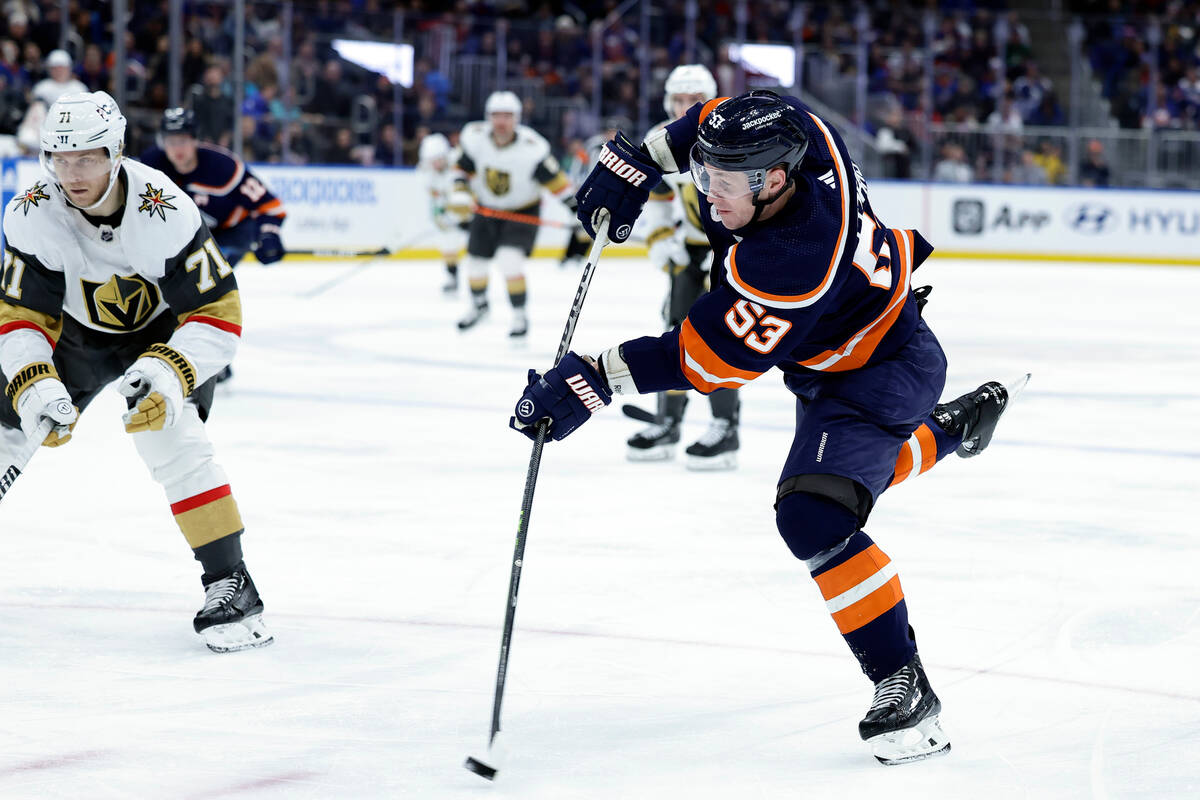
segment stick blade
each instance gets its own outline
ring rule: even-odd
[[[494,780],[505,759],[507,751],[498,731],[489,743],[486,756],[482,757],[468,756],[463,764],[464,768],[488,780]]]

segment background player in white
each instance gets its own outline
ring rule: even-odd
[[[269,644],[273,639],[261,620],[263,604],[242,560],[242,521],[225,474],[217,464],[204,425],[213,401],[214,376],[231,361],[241,334],[241,306],[233,272],[213,240],[194,203],[162,173],[123,156],[126,120],[109,94],[99,92],[64,95],[52,105],[41,130],[41,161],[46,175],[11,201],[4,216],[5,251],[0,280],[0,379],[6,386],[7,402],[0,404],[0,448],[10,454],[21,448],[46,418],[55,426],[42,443],[53,447],[68,441],[79,414],[110,381],[129,402],[124,424],[153,478],[163,486],[174,518],[204,570],[205,601],[193,624],[212,650],[224,652]]]
[[[696,188],[688,174],[667,173],[652,191],[645,212],[650,232],[647,237],[650,261],[669,275],[670,281],[664,308],[666,329],[670,330],[681,324],[691,306],[707,290],[713,254],[700,217],[701,209]],[[737,389],[719,389],[708,396],[714,422],[696,442],[686,448],[686,466],[691,469],[714,470],[735,468],[739,444],[738,428],[740,401]],[[628,439],[627,457],[635,462],[671,459],[680,438],[680,426],[689,398],[689,392],[671,390],[657,394],[657,412],[651,426]],[[717,83],[707,68],[698,64],[676,66],[665,81],[663,105],[671,121],[682,117],[691,106],[711,100],[717,96]],[[626,405],[624,411],[631,416],[644,420],[651,415],[635,406]],[[652,128],[651,134],[664,128],[665,122]]]
[[[471,328],[487,315],[489,309],[487,295],[489,265],[494,264],[504,276],[513,313],[510,336],[523,337],[527,334],[525,260],[532,252],[538,229],[536,224],[503,219],[504,212],[515,212],[527,216],[538,216],[543,188],[574,209],[570,183],[552,154],[545,138],[527,126],[520,124],[522,109],[520,98],[508,90],[491,93],[485,104],[486,120],[468,123],[463,129],[459,141],[461,152],[457,165],[462,173],[462,179],[450,202],[451,212],[458,213],[471,204],[471,193],[479,207],[470,223],[465,266],[470,288],[470,304],[467,312],[457,325],[463,330]]]
[[[458,262],[467,240],[467,230],[470,217],[469,207],[464,208],[461,204],[453,211],[448,207],[450,196],[453,191],[455,174],[453,167],[459,155],[452,147],[446,136],[440,133],[432,133],[422,138],[419,149],[418,168],[428,184],[431,207],[431,215],[437,229],[436,244],[443,257],[448,276],[442,291],[453,294],[458,289]]]

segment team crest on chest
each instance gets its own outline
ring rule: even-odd
[[[114,331],[132,331],[141,327],[159,305],[160,297],[157,287],[139,276],[112,276],[105,283],[81,280],[82,291],[90,320],[96,325]]]
[[[176,206],[172,205],[169,201],[176,199],[174,195],[163,196],[163,189],[156,188],[147,182],[145,192],[137,196],[143,201],[138,208],[138,212],[147,212],[151,218],[156,216],[165,221],[166,217],[165,210],[177,210]]]
[[[486,184],[489,190],[494,195],[499,196],[509,193],[511,186],[511,177],[509,172],[489,168],[485,168],[485,175]]]
[[[43,182],[37,182],[30,188],[15,197],[14,200],[17,209],[22,210],[26,217],[30,207],[37,207],[40,201],[50,199]]]

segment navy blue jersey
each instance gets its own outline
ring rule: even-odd
[[[143,154],[141,161],[163,172],[192,197],[209,228],[214,232],[231,228],[246,220],[270,217],[275,224],[282,224],[286,214],[282,204],[234,153],[217,146],[200,142],[197,146],[197,166],[188,174],[179,173],[161,148],[155,147]]]
[[[865,182],[837,132],[794,97],[783,99],[803,113],[809,144],[791,200],[771,217],[734,231],[726,229],[704,195],[700,195],[702,221],[714,251],[712,290],[697,300],[680,326],[660,337],[645,337],[623,343],[623,352],[639,392],[692,388],[706,393],[721,388],[738,388],[777,365],[784,373],[843,372],[876,363],[903,347],[915,330],[920,316],[910,286],[911,272],[933,249],[916,231],[887,228],[871,210]],[[666,128],[675,163],[686,170],[700,121],[726,98],[698,104]]]

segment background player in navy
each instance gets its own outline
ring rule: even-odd
[[[227,261],[235,266],[247,252],[254,252],[256,259],[264,265],[280,261],[285,253],[279,233],[287,214],[283,205],[235,154],[218,146],[199,142],[196,137],[196,123],[192,109],[174,108],[165,111],[161,122],[159,144],[142,155],[141,162],[164,172],[195,201]]]
[[[662,336],[633,339],[607,350],[596,361],[571,353],[540,379],[534,372],[510,423],[530,436],[539,420],[550,420],[549,436],[563,439],[616,393],[692,388],[704,392],[741,386],[777,366],[797,399],[796,434],[777,486],[776,526],[794,555],[805,562],[848,646],[875,687],[874,699],[858,730],[880,760],[891,765],[949,751],[949,741],[938,722],[940,703],[922,668],[895,565],[862,529],[879,495],[898,478],[904,448],[927,443],[936,454],[921,453],[922,469],[955,449],[972,456],[986,447],[1010,394],[995,382],[944,405],[936,405],[945,380],[946,360],[910,286],[911,273],[933,250],[916,231],[886,228],[871,209],[866,186],[840,135],[799,101],[762,91],[700,104],[637,147],[620,134],[610,143],[578,193],[578,216],[590,234],[599,214],[609,212],[611,239],[625,241],[651,190],[665,172],[690,169],[702,197],[702,219],[715,253],[711,290],[695,302],[680,325]]]
[[[165,173],[193,199],[225,258],[231,266],[236,266],[247,252],[253,251],[258,261],[265,265],[279,262],[285,253],[279,232],[287,214],[283,205],[235,154],[218,146],[199,142],[196,137],[196,125],[193,110],[179,107],[165,110],[160,127],[159,147],[152,148],[142,155],[142,162]],[[232,376],[231,367],[226,367],[218,377],[218,383],[227,380]]]

